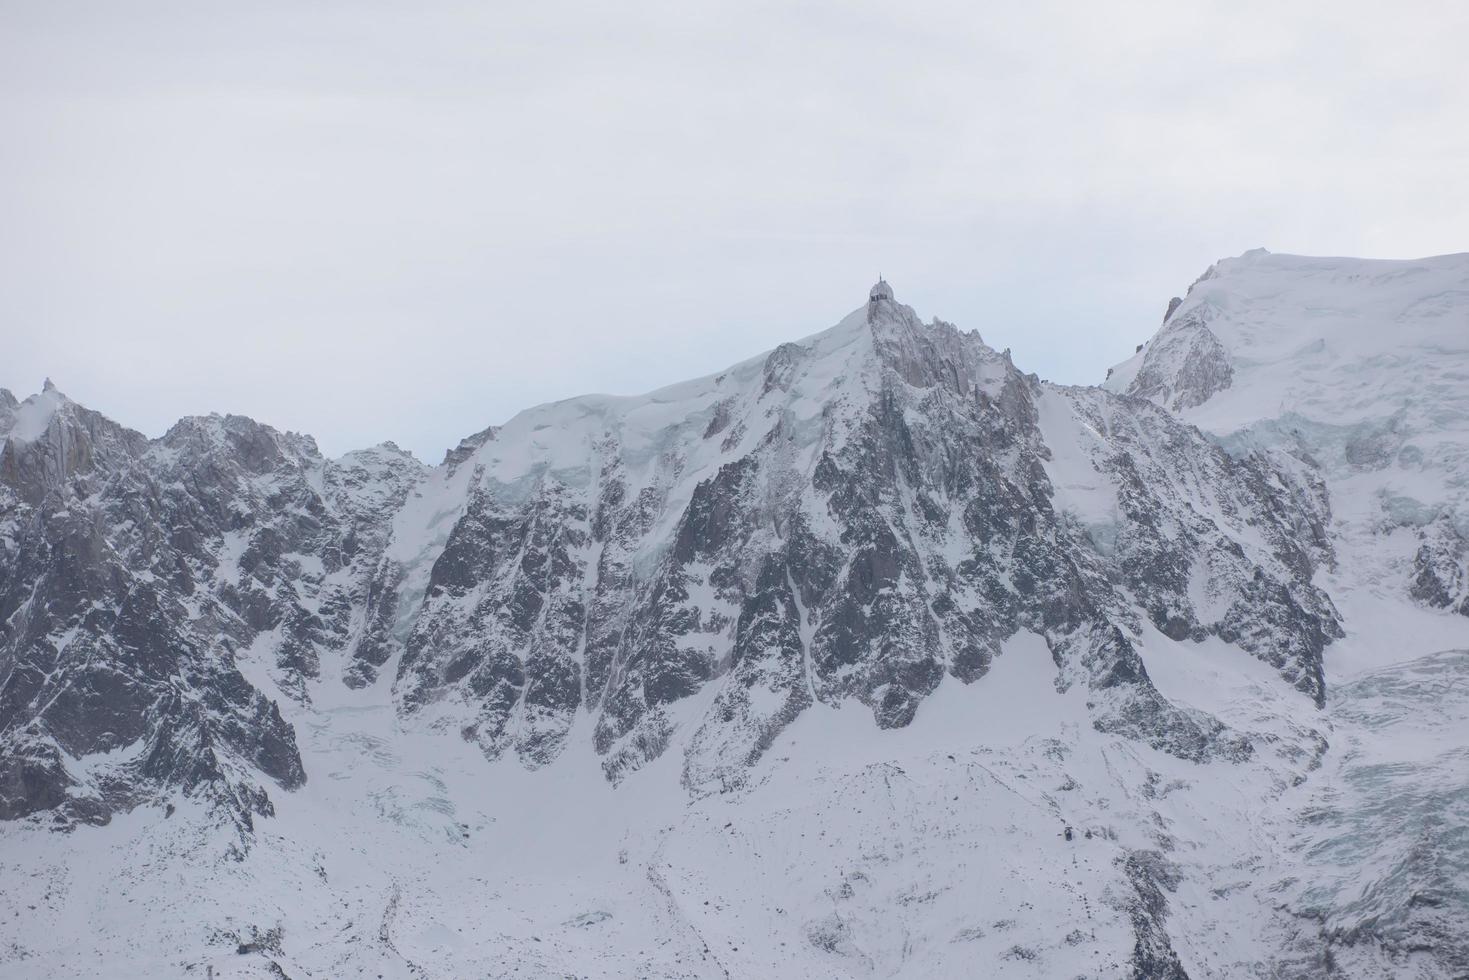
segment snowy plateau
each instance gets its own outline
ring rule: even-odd
[[[1469,254],[1405,261],[1293,257],[1258,250],[1218,262],[1173,303],[1157,333],[1094,388],[1042,382],[972,331],[920,319],[881,281],[837,326],[709,376],[637,397],[588,396],[540,406],[467,438],[433,468],[388,443],[327,460],[311,439],[236,416],[188,417],[152,440],[70,400],[51,384],[23,401],[0,389],[0,977],[587,978],[1469,978]]]

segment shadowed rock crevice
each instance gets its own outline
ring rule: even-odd
[[[217,793],[242,813],[268,813],[267,787],[293,788],[305,777],[288,720],[327,684],[386,685],[405,723],[458,734],[486,754],[538,768],[559,757],[583,712],[606,776],[616,782],[677,744],[690,789],[736,788],[796,717],[820,705],[860,702],[881,730],[909,726],[942,683],[979,684],[1018,630],[1040,634],[1054,653],[1057,690],[1085,689],[1094,726],[1194,761],[1248,756],[1250,740],[1204,715],[1172,705],[1154,688],[1136,648],[1145,623],[1181,642],[1219,636],[1267,662],[1319,704],[1322,650],[1339,632],[1333,607],[1311,578],[1331,557],[1320,490],[1259,456],[1236,458],[1142,400],[1044,384],[980,339],[939,320],[925,325],[884,287],[836,328],[721,374],[636,400],[594,396],[533,410],[467,439],[431,472],[389,444],[325,461],[312,440],[233,416],[185,419],[152,443],[50,392],[4,410],[13,430],[0,457],[4,491],[0,610],[6,615],[0,723],[14,758],[6,770],[6,811],[55,809],[69,799],[101,800],[97,813],[170,790]],[[132,753],[82,780],[70,759]]]

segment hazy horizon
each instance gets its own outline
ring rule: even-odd
[[[1458,166],[1469,152],[1469,71],[1457,44],[1469,28],[1469,8],[1439,1],[1383,10],[1369,3],[1158,7],[1135,3],[1079,11],[1064,3],[986,12],[961,4],[776,7],[546,4],[534,8],[266,3],[234,10],[176,3],[0,5],[0,321],[5,325],[0,384],[24,399],[48,376],[68,395],[154,437],[180,416],[230,411],[315,437],[329,456],[390,439],[432,463],[464,436],[533,405],[591,392],[638,393],[711,372],[836,323],[882,272],[917,313],[976,329],[1028,371],[1065,383],[1095,383],[1155,330],[1167,303],[1216,260],[1251,249],[1403,259],[1465,250],[1469,195]]]
[[[349,452],[390,441],[411,452],[421,461],[430,465],[436,465],[447,451],[453,448],[464,438],[491,426],[503,424],[515,415],[542,405],[584,396],[604,395],[619,396],[637,396],[701,377],[711,376],[744,361],[767,353],[772,347],[766,347],[731,361],[694,374],[671,377],[637,390],[619,391],[590,390],[575,392],[521,405],[503,417],[473,423],[451,442],[436,450],[404,445],[388,437],[341,448],[323,446],[315,433],[307,429],[294,429],[284,426],[275,427],[315,438],[325,455],[334,458]],[[47,375],[30,390],[22,390],[0,383],[0,388],[8,388],[15,397],[22,400],[41,391],[44,384],[49,381],[64,395],[110,417],[115,421],[135,429],[139,428],[128,420],[108,410],[107,406],[91,403],[67,390],[66,385],[53,376]],[[1108,368],[1129,357],[1135,352],[1136,344],[1123,351],[1101,368],[1101,375],[1093,378],[1070,379],[1042,376],[1043,380],[1080,385],[1096,385],[1101,383]],[[151,438],[160,436],[174,423],[188,415],[229,414],[241,415],[250,413],[235,412],[226,408],[194,413],[184,413],[164,423],[163,427],[155,431],[138,429]],[[835,318],[831,324],[787,338],[792,342],[830,328],[839,321]],[[1151,337],[1163,319],[1160,309],[1158,320],[1139,335],[1139,343]],[[1013,346],[986,335],[984,341],[997,350]],[[948,318],[914,309],[925,322]],[[1016,366],[1028,372],[1033,370],[1016,354]],[[902,304],[912,306],[901,294],[897,294],[895,286],[895,298]],[[255,420],[268,424],[273,424],[269,418],[252,415]],[[971,329],[963,323],[955,324],[961,329]],[[1181,295],[1187,290],[1180,288],[1174,295]],[[859,304],[851,312],[861,309],[864,304]],[[1429,258],[1432,256],[1416,256],[1410,258]],[[861,291],[865,298],[867,289]],[[883,274],[891,284],[891,278]],[[1449,254],[1469,254],[1465,253],[1444,253]]]

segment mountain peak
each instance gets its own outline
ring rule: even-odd
[[[54,385],[48,377],[41,392],[27,398],[16,406],[9,434],[12,438],[24,442],[35,441],[44,435],[57,411],[72,403]]]
[[[1258,249],[1215,263],[1174,306],[1155,336],[1109,373],[1104,388],[1155,401],[1218,438],[1236,452],[1277,450],[1308,456],[1322,477],[1335,482],[1333,509],[1357,528],[1348,541],[1373,542],[1381,533],[1399,533],[1412,560],[1410,592],[1430,605],[1469,613],[1469,385],[1469,254],[1392,260],[1274,254]],[[1343,489],[1359,481],[1368,492]]]
[[[1435,415],[1429,395],[1440,392],[1452,403],[1459,401],[1469,344],[1452,342],[1469,334],[1450,325],[1469,321],[1469,255],[1449,255],[1413,260],[1387,260],[1289,255],[1258,249],[1215,263],[1169,311],[1162,326],[1141,350],[1114,367],[1103,387],[1151,399],[1171,408],[1190,411],[1189,421],[1224,435],[1263,419],[1294,411],[1328,424],[1352,423],[1411,404]],[[1411,359],[1423,372],[1380,370]],[[1379,390],[1367,380],[1391,384],[1393,391]],[[1461,405],[1447,414],[1469,410]]]
[[[1437,512],[1468,439],[1455,429],[1465,285],[1433,260],[1392,265],[1262,254],[1220,260],[1172,311],[1125,392],[1046,384],[953,324],[921,321],[882,278],[837,325],[712,374],[632,397],[589,395],[531,409],[465,440],[433,469],[386,444],[325,460],[310,440],[236,415],[188,417],[151,443],[47,388],[20,405],[0,391],[0,435],[20,416],[34,441],[0,440],[0,836],[8,875],[0,897],[0,946],[47,976],[96,960],[125,975],[231,972],[464,975],[482,973],[672,976],[968,975],[992,965],[1006,976],[1325,976],[1293,961],[1355,964],[1393,952],[1463,974],[1462,905],[1444,884],[1462,863],[1462,698],[1445,697],[1469,656],[1459,651],[1352,683],[1344,663],[1469,646],[1463,610],[1466,544]],[[1300,403],[1291,414],[1215,440],[1189,423],[1244,391],[1271,411],[1281,371]],[[1355,387],[1380,404],[1366,427],[1321,413],[1325,400]],[[1216,944],[1219,924],[1284,920],[1289,930]],[[114,832],[47,833],[146,807]],[[136,959],[183,937],[177,960],[145,970]],[[1367,731],[1396,711],[1413,717],[1384,741]],[[494,888],[459,856],[495,856]],[[1425,535],[1389,525],[1423,514]],[[1440,366],[1421,363],[1433,335]]]

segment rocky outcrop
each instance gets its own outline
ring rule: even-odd
[[[1388,563],[1395,587],[1428,608],[1466,611],[1465,531],[1469,528],[1469,387],[1462,382],[1469,369],[1469,349],[1462,341],[1469,304],[1469,256],[1450,255],[1414,260],[1374,260],[1273,255],[1261,249],[1215,263],[1170,312],[1160,330],[1132,357],[1110,370],[1103,388],[1153,401],[1203,429],[1241,458],[1260,452],[1276,455],[1284,470],[1302,472],[1338,498],[1349,525],[1336,529],[1338,538],[1360,544],[1359,565]]]
[[[61,820],[106,821],[110,815],[171,790],[206,795],[242,824],[271,811],[269,785],[292,789],[306,778],[291,728],[274,697],[307,698],[323,652],[349,643],[390,518],[418,471],[417,463],[388,446],[329,464],[306,437],[282,434],[240,416],[186,419],[154,442],[48,390],[15,408],[0,458],[0,623],[0,757],[0,809],[10,818],[50,809]],[[245,678],[259,670],[271,679],[271,694]]]
[[[1449,610],[1469,617],[1469,543],[1447,517],[1441,517],[1418,530],[1420,544],[1414,554],[1409,593],[1412,597],[1428,606]]]
[[[1188,409],[1202,404],[1215,394],[1229,387],[1233,377],[1233,370],[1228,351],[1207,327],[1205,310],[1190,310],[1175,317],[1176,306],[1171,303],[1169,313],[1165,320],[1166,328],[1146,349],[1141,367],[1129,390],[1137,396],[1154,400],[1174,410]]]
[[[1057,662],[1057,685],[1090,689],[1097,725],[1191,759],[1246,757],[1250,739],[1167,702],[1153,687],[1133,643],[1143,619],[1175,638],[1221,637],[1268,661],[1318,704],[1323,694],[1321,652],[1340,631],[1330,600],[1310,583],[1317,566],[1330,560],[1324,500],[1257,457],[1238,461],[1150,404],[1093,391],[1045,386],[970,333],[918,321],[911,310],[881,296],[832,331],[685,390],[681,401],[652,396],[672,421],[654,436],[631,429],[642,404],[581,405],[574,419],[580,455],[536,449],[551,421],[540,411],[502,427],[454,466],[470,468],[462,509],[433,567],[400,667],[397,689],[406,715],[457,728],[493,758],[511,749],[532,768],[555,757],[578,709],[595,714],[595,746],[614,781],[667,749],[679,725],[687,725],[684,776],[692,788],[734,788],[782,730],[811,705],[853,699],[868,706],[878,727],[905,727],[940,683],[979,683],[1004,642],[1021,628],[1044,635]],[[1048,470],[1061,458],[1080,462],[1110,504],[1104,527],[1079,520]],[[681,705],[710,683],[718,687],[708,710],[691,720]]]
[[[726,370],[640,397],[587,396],[527,411],[465,439],[435,469],[388,444],[326,460],[311,439],[233,415],[185,419],[151,440],[66,399],[53,385],[23,402],[0,390],[0,817],[16,840],[66,842],[37,828],[67,829],[160,804],[157,819],[132,819],[150,844],[99,900],[132,905],[140,872],[171,890],[177,868],[232,956],[311,949],[312,964],[400,962],[399,897],[420,924],[483,880],[415,877],[445,846],[497,852],[533,838],[580,868],[614,866],[613,890],[645,880],[653,891],[527,916],[509,876],[501,901],[533,934],[515,948],[535,955],[508,961],[496,932],[473,962],[519,963],[532,972],[570,972],[588,947],[566,937],[616,915],[630,940],[657,931],[664,970],[615,942],[596,947],[599,961],[639,975],[683,975],[745,948],[758,907],[777,955],[869,972],[950,971],[978,956],[1018,969],[1137,977],[1459,975],[1464,917],[1462,649],[1348,677],[1322,669],[1343,626],[1386,608],[1415,621],[1413,639],[1455,639],[1467,583],[1458,349],[1427,359],[1295,335],[1322,319],[1352,330],[1365,298],[1345,310],[1333,290],[1404,283],[1435,295],[1391,304],[1394,330],[1459,304],[1441,260],[1364,273],[1348,261],[1250,255],[1220,263],[1172,305],[1160,333],[1098,390],[1041,382],[1007,352],[942,321],[923,322],[883,284],[836,327]],[[31,883],[11,897],[17,923],[65,883],[66,847],[9,875]],[[526,835],[510,812],[555,819],[587,801],[583,831]],[[294,944],[279,929],[288,908],[335,909]],[[179,864],[201,841],[220,843],[232,871],[212,878],[218,852]],[[426,929],[416,943],[447,963],[457,955]],[[48,922],[88,921],[78,895]],[[540,860],[527,858],[534,888],[556,889]],[[767,881],[778,879],[792,901],[771,909]],[[1356,628],[1345,661],[1370,659]]]
[[[170,787],[217,794],[241,814],[269,812],[268,786],[295,787],[306,777],[286,718],[325,684],[391,684],[405,722],[456,733],[493,759],[510,753],[531,769],[555,759],[584,711],[607,778],[617,781],[678,743],[690,789],[735,789],[786,727],[817,704],[862,703],[879,729],[908,726],[940,684],[981,684],[1003,645],[1021,629],[1043,636],[1055,660],[1057,690],[1085,689],[1095,726],[1194,761],[1250,756],[1251,736],[1167,701],[1153,686],[1136,647],[1145,623],[1176,639],[1221,638],[1266,661],[1319,705],[1322,650],[1339,632],[1334,609],[1312,578],[1331,559],[1324,497],[1262,456],[1234,458],[1148,401],[1040,383],[979,338],[940,321],[924,324],[886,290],[831,330],[720,374],[639,399],[586,398],[537,409],[467,439],[432,473],[390,444],[326,461],[311,440],[234,416],[186,419],[151,443],[50,391],[4,408],[14,433],[0,462],[7,489],[3,730],[8,746],[5,813],[71,809],[99,817]]]

